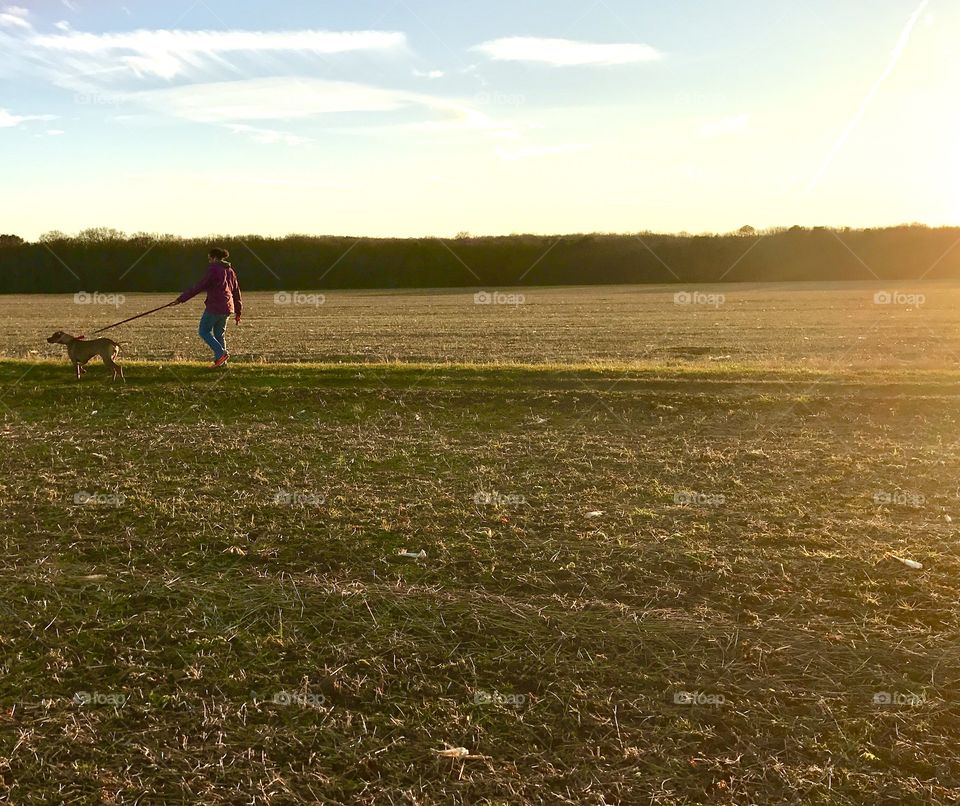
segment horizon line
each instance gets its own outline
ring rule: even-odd
[[[80,240],[84,234],[99,232],[110,233],[103,241],[149,238],[160,240],[194,241],[239,239],[284,240],[294,238],[372,240],[475,240],[532,237],[538,238],[603,237],[635,237],[639,235],[667,237],[740,237],[777,235],[795,230],[805,231],[870,232],[901,229],[940,230],[960,230],[960,222],[953,224],[932,224],[921,222],[903,222],[895,224],[883,224],[864,226],[836,225],[774,225],[766,227],[755,227],[748,225],[732,230],[706,230],[698,231],[678,230],[668,231],[641,229],[626,231],[517,232],[494,234],[476,234],[465,230],[452,235],[368,235],[324,233],[290,232],[283,234],[263,234],[252,232],[222,233],[208,233],[200,235],[186,235],[156,231],[142,231],[128,232],[105,226],[90,227],[71,233],[50,229],[33,239],[20,236],[15,233],[0,231],[0,238],[19,238],[22,244],[40,244],[61,240]]]

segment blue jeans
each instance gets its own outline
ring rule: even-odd
[[[225,328],[230,315],[220,315],[205,311],[202,316],[199,325],[199,335],[210,347],[214,354],[215,361],[227,352],[225,340]]]

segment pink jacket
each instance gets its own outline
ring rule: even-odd
[[[206,310],[211,313],[221,315],[228,315],[234,313],[239,317],[242,312],[242,297],[236,274],[233,268],[220,262],[216,261],[210,263],[206,274],[198,284],[181,294],[176,301],[183,303],[205,290],[207,293],[205,303]]]

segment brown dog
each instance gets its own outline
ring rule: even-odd
[[[75,366],[78,381],[85,370],[85,364],[92,358],[99,355],[105,364],[112,369],[114,381],[118,378],[124,380],[122,367],[115,360],[121,349],[121,344],[107,338],[88,340],[71,336],[61,331],[57,331],[46,341],[50,344],[62,344],[67,346],[68,356]]]

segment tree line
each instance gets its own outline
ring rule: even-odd
[[[821,281],[879,280],[885,282],[955,279],[960,275],[960,228],[935,228],[915,225],[876,229],[793,228],[757,231],[748,226],[732,234],[704,235],[639,233],[550,236],[519,235],[475,238],[464,232],[454,238],[395,239],[292,235],[278,238],[225,236],[191,239],[148,233],[130,235],[107,228],[90,229],[73,236],[53,231],[30,243],[14,235],[0,235],[0,293],[41,293],[177,291],[195,282],[205,268],[207,248],[216,245],[228,248],[245,290],[264,290],[483,287],[644,283],[702,284],[720,282]]]

